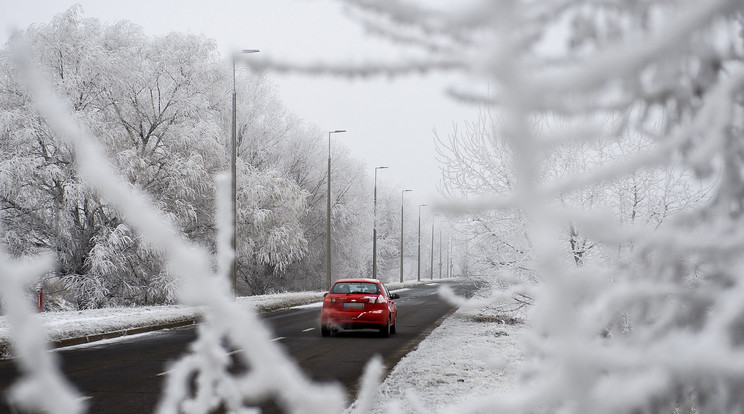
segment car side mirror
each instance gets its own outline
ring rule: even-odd
[[[327,297],[328,293],[329,292],[327,292],[326,293],[325,292],[323,296],[324,298]]]
[[[390,298],[393,299],[398,299],[401,297],[396,293],[391,293]]]

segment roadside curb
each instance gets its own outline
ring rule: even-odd
[[[190,319],[186,320],[160,324],[147,326],[138,327],[115,331],[114,331],[71,338],[62,339],[52,342],[53,348],[61,348],[95,342],[107,339],[117,338],[119,337],[155,331],[179,327],[197,324],[198,319]]]
[[[110,339],[131,335],[191,325],[198,323],[199,318],[190,318],[184,320],[130,328],[120,330],[91,334],[83,336],[50,340],[49,343],[52,349],[62,348],[96,342],[101,340]],[[12,345],[10,341],[0,340],[0,360],[5,359],[12,358]]]

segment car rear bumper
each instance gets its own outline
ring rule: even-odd
[[[378,310],[370,311],[358,311],[354,312],[342,311],[326,311],[321,314],[321,324],[327,327],[351,329],[361,329],[372,328],[376,329],[386,326],[388,319],[388,313]]]

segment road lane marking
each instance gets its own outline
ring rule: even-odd
[[[322,306],[323,302],[321,301],[317,302],[303,305],[299,305],[291,307],[291,309],[304,309],[317,308]]]
[[[309,329],[305,329],[301,332],[309,332],[315,330],[315,328],[307,328]]]
[[[156,376],[164,376],[168,374],[173,371],[166,371],[156,374]]]
[[[243,352],[243,350],[237,350],[227,353],[228,356],[231,356],[241,352]]]
[[[271,340],[273,342],[278,341],[280,341],[287,338],[285,337],[278,337]]]
[[[81,401],[79,402],[90,400],[94,397],[91,396],[82,396],[84,397],[77,398],[76,401]]]

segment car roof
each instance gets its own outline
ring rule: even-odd
[[[335,283],[340,283],[338,282],[347,283],[381,283],[381,281],[376,279],[366,278],[347,278],[345,279],[340,279],[334,282]]]

